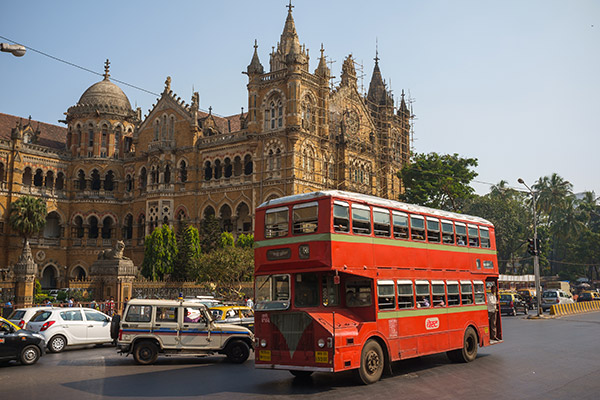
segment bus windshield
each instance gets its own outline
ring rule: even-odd
[[[285,310],[289,308],[290,302],[290,276],[286,274],[284,275],[279,275],[257,276],[255,280],[256,284],[256,289],[255,293],[256,297],[256,310]]]

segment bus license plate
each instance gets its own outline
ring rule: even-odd
[[[269,350],[260,350],[259,353],[259,360],[262,361],[271,361],[271,351]]]
[[[328,363],[328,352],[326,351],[316,351],[315,354],[315,359],[316,363]]]

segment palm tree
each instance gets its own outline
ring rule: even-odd
[[[547,176],[539,179],[537,184],[533,185],[533,189],[538,192],[538,198],[537,202],[538,210],[546,214],[553,222],[554,212],[556,209],[560,209],[567,197],[572,196],[572,184],[554,172],[550,177]]]
[[[11,203],[9,214],[9,224],[11,228],[19,233],[23,238],[23,243],[24,249],[28,241],[28,238],[39,232],[46,225],[46,216],[47,212],[46,203],[43,199],[37,198],[30,196],[24,196]]]

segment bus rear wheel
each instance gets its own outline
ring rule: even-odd
[[[371,384],[377,382],[382,376],[385,361],[383,351],[378,342],[374,340],[368,340],[362,350],[361,355],[360,366],[358,370],[358,378],[361,383],[366,384]]]
[[[454,362],[461,362],[466,363],[475,360],[478,351],[478,347],[477,336],[475,331],[472,327],[468,327],[465,333],[463,341],[463,347],[460,349],[449,351],[447,353],[448,358]]]

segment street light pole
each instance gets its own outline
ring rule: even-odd
[[[21,57],[26,54],[26,49],[24,46],[16,44],[0,43],[0,51],[10,53],[17,57]]]
[[[531,189],[524,181],[523,179],[519,178],[518,181],[519,183],[524,185],[529,191],[532,196],[533,225],[534,231],[533,245],[534,251],[534,260],[535,288],[536,292],[537,312],[537,316],[540,317],[542,312],[541,307],[541,289],[540,280],[539,257],[539,253],[537,235],[537,223],[536,200],[536,192]]]

